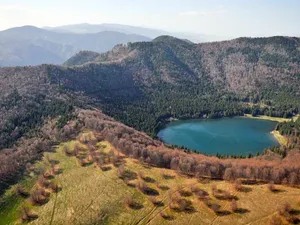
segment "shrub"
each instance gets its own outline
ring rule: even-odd
[[[31,221],[36,219],[38,216],[36,214],[32,213],[29,207],[25,206],[24,206],[21,208],[20,215],[22,222],[26,222],[27,223]]]
[[[200,190],[199,191],[195,193],[199,198],[199,200],[204,201],[208,198],[209,195],[206,191]]]
[[[161,214],[160,215],[163,219],[168,220],[172,220],[173,218],[173,216],[172,216],[168,213],[164,211],[163,211],[159,213]]]
[[[75,155],[73,150],[68,147],[69,146],[64,145],[63,150],[64,153],[68,156],[74,156]]]
[[[274,216],[271,217],[268,223],[268,225],[283,225],[283,223],[280,217],[274,215]]]
[[[126,204],[126,206],[132,209],[139,209],[143,207],[143,206],[135,201],[134,200],[132,196],[128,195],[126,196],[125,196],[124,200],[124,204]]]
[[[53,167],[52,165],[52,170],[51,168],[52,174],[56,175],[60,173],[61,171],[60,167],[58,165],[54,165]]]
[[[190,188],[190,189],[192,193],[196,193],[200,191],[201,191],[201,189],[195,185],[191,185]]]
[[[45,171],[47,172],[43,173],[43,177],[46,179],[53,179],[54,177],[52,173],[52,171]]]
[[[236,212],[238,210],[237,203],[235,199],[232,200],[230,205],[231,209],[232,212]]]
[[[211,188],[213,194],[214,196],[217,190],[217,187],[214,183]]]
[[[236,191],[242,191],[243,187],[242,185],[242,181],[239,179],[238,179],[234,182],[233,187]]]
[[[18,184],[16,187],[16,193],[20,196],[25,198],[28,197],[29,194],[21,184]]]
[[[125,195],[124,202],[128,207],[133,207],[134,205],[134,201],[132,197],[132,196],[127,195],[126,197]]]
[[[192,207],[192,202],[189,200],[182,198],[178,199],[177,202],[179,207],[179,211],[193,211],[194,209],[193,205]]]
[[[292,210],[291,206],[289,205],[291,204],[286,203],[285,204],[279,207],[278,210],[279,215],[284,216],[285,216],[289,215]]]
[[[294,215],[289,214],[289,215],[286,216],[286,220],[291,224],[298,224],[299,223],[299,219]]]
[[[118,176],[119,178],[125,180],[123,179],[131,180],[135,180],[137,178],[137,174],[135,172],[128,170],[125,169],[125,166],[121,165],[118,169]]]
[[[184,211],[194,211],[194,208],[191,201],[187,199],[183,198],[182,199],[178,193],[174,193],[176,194],[170,194],[169,199],[169,204],[170,209],[181,212]]]
[[[123,180],[126,185],[133,188],[136,187],[135,183],[132,182],[126,178]]]
[[[218,212],[219,214],[220,207],[221,209],[220,205],[219,205],[215,203],[211,203],[210,206],[210,210],[211,208],[213,212],[217,214]]]
[[[30,197],[30,199],[33,205],[42,205],[46,203],[48,201],[49,193],[47,192],[43,189],[37,189],[35,190],[34,190]]]
[[[156,196],[151,196],[150,195],[149,200],[154,206],[163,206],[163,202],[155,197]]]
[[[123,164],[119,166],[118,171],[118,176],[119,178],[123,178],[123,177],[125,173],[125,165]]]
[[[38,183],[41,187],[45,187],[45,188],[49,186],[50,182],[42,175],[41,176],[40,175],[38,179]]]
[[[276,190],[275,186],[273,182],[270,182],[267,187],[269,191],[273,192],[277,191]]]
[[[141,192],[147,195],[154,196],[160,195],[158,194],[160,193],[156,190],[146,185],[145,182],[141,181],[139,183],[138,181],[137,187]]]
[[[175,176],[169,174],[164,171],[166,170],[161,170],[162,177],[165,179],[174,179]]]
[[[158,188],[164,191],[169,190],[169,187],[166,185],[159,183],[161,182],[156,182],[156,184],[157,188]]]
[[[49,189],[50,187],[52,191],[56,193],[59,192],[60,188],[58,184],[56,183],[58,182],[52,181],[51,182],[49,186]]]
[[[139,171],[138,174],[139,178],[143,179],[144,181],[145,175],[143,171]]]
[[[193,195],[191,194],[193,193],[189,190],[186,190],[188,189],[181,187],[183,186],[178,186],[177,189],[178,193],[179,192],[181,196],[186,197]]]

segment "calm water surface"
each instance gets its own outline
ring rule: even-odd
[[[178,121],[168,124],[167,127],[161,130],[158,135],[165,143],[170,144],[187,147],[207,154],[214,155],[217,153],[224,155],[229,154],[240,154],[247,155],[250,153],[255,154],[258,152],[263,152],[264,149],[271,146],[279,146],[278,142],[270,132],[274,129],[277,123],[272,121],[235,117],[237,118],[227,118],[206,120],[202,119],[196,120]]]

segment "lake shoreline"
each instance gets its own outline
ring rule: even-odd
[[[277,122],[279,123],[284,122],[289,122],[294,118],[283,118],[277,117],[261,116],[257,116],[255,117],[250,114],[246,114],[243,116],[247,118],[254,119],[267,120]],[[270,132],[273,136],[278,142],[280,145],[281,146],[287,146],[288,144],[288,140],[285,136],[281,135],[276,129]]]
[[[176,120],[173,118],[172,120],[165,124],[165,128],[161,129],[157,135],[160,140],[166,144],[177,146],[184,146],[188,149],[192,149],[208,155],[241,155],[246,156],[250,154],[255,155],[262,152],[265,149],[274,146],[280,146],[283,142],[278,140],[271,132],[276,126],[277,122],[273,121],[261,121],[257,120],[254,122],[249,118],[242,116],[229,117],[225,117],[217,119],[209,119],[205,118],[197,119]],[[262,131],[261,128],[265,126],[270,127]],[[249,142],[249,138],[254,137],[253,141]],[[195,125],[199,122],[201,122],[201,126]],[[244,131],[238,132],[238,129],[243,129]],[[266,140],[270,140],[270,144],[267,144]],[[220,143],[224,143],[219,146],[216,142]],[[257,132],[252,130],[257,129]],[[217,126],[220,128],[215,129]],[[172,124],[171,126],[166,124]],[[247,129],[248,126],[251,129]],[[195,133],[199,131],[199,134]],[[227,138],[232,136],[232,138]]]
[[[253,116],[250,114],[245,114],[243,115],[230,117],[212,118],[197,118],[183,119],[183,120],[172,117],[165,121],[159,130],[161,130],[165,128],[169,124],[173,122],[179,121],[196,120],[200,119],[207,120],[212,120],[226,118],[244,118],[251,119],[264,120],[271,121],[279,123],[285,122],[289,122],[293,119],[297,119],[297,118],[299,115],[294,116],[293,118],[289,118],[273,117],[263,115]],[[279,133],[280,132],[275,129],[269,133],[276,139],[280,146],[287,146],[288,144],[288,139],[284,136]],[[157,131],[156,136],[157,138],[164,142],[161,138],[157,136],[158,132]]]
[[[281,146],[287,146],[288,144],[288,139],[284,136],[279,133],[279,131],[275,130],[270,132],[275,138],[279,143]]]

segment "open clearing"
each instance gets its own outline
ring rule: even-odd
[[[32,206],[32,210],[38,217],[28,224],[44,225],[89,224],[173,224],[251,224],[267,224],[271,217],[277,213],[277,208],[285,203],[289,203],[298,213],[300,209],[299,201],[300,189],[281,186],[276,186],[277,192],[268,191],[267,185],[244,185],[244,192],[236,192],[230,183],[223,181],[198,180],[178,174],[174,171],[146,166],[135,160],[126,157],[125,169],[133,174],[129,180],[123,181],[118,174],[119,169],[112,164],[107,164],[105,170],[101,170],[95,163],[84,166],[80,165],[79,160],[74,156],[68,156],[64,153],[63,146],[71,148],[80,144],[82,149],[87,149],[86,145],[77,141],[72,141],[58,146],[57,151],[53,153],[46,153],[43,161],[36,163],[35,168],[47,167],[47,157],[57,161],[62,172],[54,178],[61,188],[57,193],[52,192],[48,202],[40,206]],[[24,204],[28,204],[28,200],[18,197],[14,192],[13,186],[1,200],[9,205],[0,204],[0,225],[20,224],[19,212]],[[185,190],[183,198],[190,202],[193,210],[185,211],[170,209],[170,200],[181,190]],[[228,191],[237,200],[238,212],[232,214],[230,205],[231,201],[219,199],[213,196],[212,191],[213,185],[222,190]],[[215,213],[195,194],[190,191],[192,185],[209,194],[209,201],[221,206],[219,213]],[[151,191],[157,190],[155,199],[162,201],[158,204],[154,204],[149,200],[150,196],[143,193],[137,187],[142,181]],[[29,190],[35,189],[37,177],[32,175],[21,182]],[[107,141],[97,143],[97,151],[106,153],[111,150],[116,151]],[[123,202],[126,197],[131,196],[135,203],[135,207],[129,207]]]
[[[278,122],[289,122],[292,120],[289,118],[273,117],[262,115],[255,116],[255,117],[250,114],[245,114],[244,116],[248,118],[258,119],[267,120]],[[297,119],[299,115],[297,115],[293,117],[294,122],[296,119],[297,121]]]

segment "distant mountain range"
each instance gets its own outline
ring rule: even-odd
[[[85,24],[68,25],[57,27],[51,27],[39,28],[31,26],[16,27],[0,32],[0,67],[7,66],[20,66],[46,64],[61,64],[68,59],[81,51],[93,51],[98,53],[102,53],[111,50],[115,45],[122,44],[126,44],[129,42],[137,42],[150,41],[158,36],[167,35],[176,37],[182,39],[188,40],[195,43],[213,41],[224,39],[220,37],[194,33],[174,33],[156,29],[116,24]]]
[[[128,34],[137,34],[149,37],[153,39],[159,36],[166,35],[173,36],[182,39],[187,39],[191,41],[196,43],[203,42],[218,41],[228,39],[231,37],[223,37],[198,33],[176,32],[171,32],[163,30],[134,26],[115,24],[106,23],[100,24],[92,24],[84,23],[82,24],[78,24],[61,26],[57,27],[44,27],[46,29],[58,32],[86,33],[96,33],[104,31],[114,31],[123,33]]]
[[[0,66],[21,66],[28,65],[51,64],[61,64],[69,58],[82,50],[90,50],[101,53],[111,49],[117,44],[140,41],[149,41],[152,39],[145,36],[134,34],[123,33],[115,31],[102,31],[91,33],[82,33],[62,32],[52,31],[31,26],[13,28],[0,32]]]

